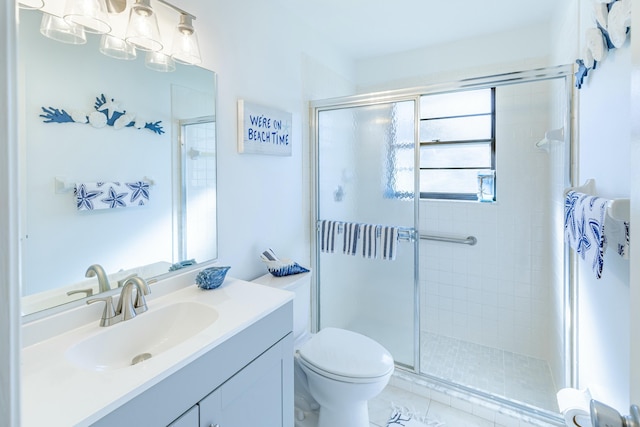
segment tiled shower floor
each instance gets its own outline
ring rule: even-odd
[[[440,335],[421,332],[421,362],[420,371],[450,381],[551,411],[557,412],[556,389],[549,367],[546,361]]]

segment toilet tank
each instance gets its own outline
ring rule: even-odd
[[[309,331],[310,315],[310,304],[311,272],[280,277],[276,277],[269,273],[252,280],[256,283],[281,289],[289,291],[294,293],[293,308],[293,326],[294,340],[302,336],[304,332]]]

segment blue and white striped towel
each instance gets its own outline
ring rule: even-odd
[[[362,244],[362,256],[365,258],[369,258],[373,259],[377,258],[378,246],[378,233],[380,226],[372,224],[361,224]]]
[[[359,237],[360,229],[360,224],[356,223],[344,223],[343,253],[349,255],[356,255]]]
[[[567,242],[580,255],[583,260],[591,261],[593,270],[597,279],[601,278],[603,266],[605,245],[606,241],[604,232],[605,218],[608,200],[570,190],[565,197],[565,234]]]
[[[382,259],[387,260],[395,260],[396,256],[396,252],[398,239],[398,228],[391,226],[382,226],[380,239],[381,241],[381,249]]]
[[[328,253],[334,253],[335,249],[335,239],[340,223],[341,222],[329,220],[322,220],[321,225],[321,252]]]

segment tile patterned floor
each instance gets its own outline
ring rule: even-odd
[[[447,380],[554,412],[558,411],[556,397],[556,388],[550,370],[546,361],[444,336],[422,332],[421,337],[421,372]]]

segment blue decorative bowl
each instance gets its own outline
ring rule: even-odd
[[[223,266],[219,267],[210,267],[200,271],[196,277],[195,281],[198,287],[206,290],[215,289],[219,287],[223,282],[225,278],[227,271],[231,268],[228,266]]]
[[[302,273],[311,271],[307,268],[300,266],[298,263],[294,262],[286,265],[282,265],[278,267],[268,267],[268,270],[273,276],[280,277]]]
[[[191,260],[187,260],[181,261],[171,265],[169,269],[170,273],[172,271],[176,271],[183,268],[194,265],[196,265],[196,263],[195,259],[189,259]]]

